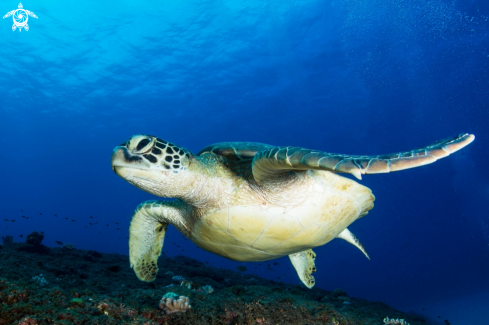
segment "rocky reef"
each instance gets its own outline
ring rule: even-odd
[[[34,324],[239,324],[272,324],[381,325],[386,317],[404,320],[411,325],[428,324],[421,317],[400,312],[380,302],[373,302],[348,296],[346,292],[339,290],[331,292],[316,288],[309,290],[300,285],[291,285],[272,281],[234,271],[213,267],[188,257],[180,256],[170,258],[163,255],[159,260],[159,273],[155,282],[147,283],[139,281],[130,268],[127,256],[116,254],[104,254],[94,251],[78,250],[73,245],[56,248],[50,248],[42,245],[42,232],[28,235],[25,243],[16,243],[8,238],[0,248],[0,325],[15,324],[27,325]],[[168,298],[175,299],[170,306]]]

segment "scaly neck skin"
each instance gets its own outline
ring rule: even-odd
[[[195,208],[194,210],[218,208],[222,205],[222,193],[228,193],[231,191],[225,191],[226,182],[222,180],[218,177],[219,163],[214,159],[207,157],[203,158],[199,157],[192,157],[191,162],[187,168],[176,173],[166,171],[146,169],[135,169],[122,170],[123,175],[122,177],[132,184],[139,188],[157,196],[165,198],[175,198],[180,200]]]
[[[183,192],[175,197],[198,209],[220,208],[225,185],[222,180],[217,176],[215,165],[219,163],[214,160],[206,157],[196,157],[189,168],[189,172],[185,177],[185,188]]]

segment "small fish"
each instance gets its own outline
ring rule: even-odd
[[[39,215],[42,215],[42,213],[39,213]]]
[[[244,266],[238,266],[237,269],[242,272],[248,271],[246,270],[248,269]]]
[[[90,223],[88,224],[92,225],[94,224]]]
[[[20,210],[20,212],[23,212],[23,210]]]
[[[76,221],[72,219],[71,221],[74,222]]]
[[[22,234],[19,235],[22,239],[23,235]]]
[[[93,218],[93,216],[88,217],[91,218]]]
[[[58,245],[62,245],[64,244],[60,241],[55,241],[55,243],[57,243]]]
[[[105,225],[108,226],[109,226],[109,224]]]
[[[5,221],[9,221],[9,219],[4,219]]]
[[[70,218],[65,218],[65,220],[68,220]]]
[[[117,230],[120,230],[120,228],[117,228]]]
[[[15,220],[11,220],[11,222],[15,222]]]
[[[274,262],[273,266],[274,265],[275,266],[280,264],[278,262]]]
[[[120,224],[116,222],[115,224]]]
[[[59,216],[55,215],[53,216],[57,217]]]

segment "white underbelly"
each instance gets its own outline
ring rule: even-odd
[[[325,184],[312,183],[309,197],[301,204],[282,207],[267,205],[245,205],[235,206],[215,211],[210,211],[194,224],[191,240],[204,249],[231,259],[243,261],[252,261],[267,260],[287,255],[325,244],[334,238],[349,225],[359,217],[365,213],[365,201],[373,202],[373,197],[369,189],[349,179],[333,174],[327,175]]]

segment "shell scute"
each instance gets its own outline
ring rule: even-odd
[[[278,214],[274,214],[273,219],[269,223],[257,240],[254,243],[252,247],[261,250],[269,250],[298,233],[303,227],[297,219],[298,218],[291,218],[291,216],[287,214],[280,214],[276,213]]]
[[[235,207],[230,210],[228,233],[234,237],[237,238],[244,244],[251,247],[262,234],[264,230],[273,218],[266,210],[262,210],[258,208],[246,207]]]

